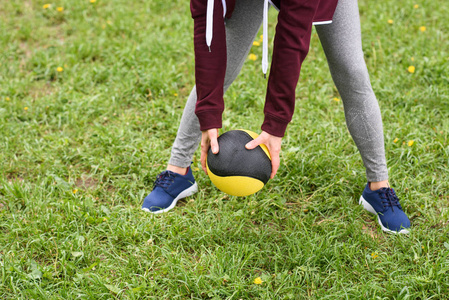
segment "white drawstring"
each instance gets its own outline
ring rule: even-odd
[[[263,15],[263,29],[262,44],[263,42],[262,49],[262,69],[265,79],[268,67],[268,41],[267,43],[268,37],[268,0],[264,0]]]
[[[262,69],[265,79],[268,68],[268,41],[267,43],[268,37],[268,6],[269,2],[268,0],[264,0],[263,15],[263,31],[262,42],[263,44],[262,49]],[[209,49],[209,52],[211,52],[211,45],[213,34],[213,22],[214,0],[208,0],[207,4],[206,27],[206,43]],[[227,8],[225,0],[222,0],[223,10],[223,17],[225,17]]]
[[[208,0],[207,5],[206,26],[206,43],[209,49],[209,52],[211,52],[211,45],[213,34],[213,21],[214,1],[216,0]],[[223,17],[225,17],[227,10],[226,0],[222,0],[223,10]]]
[[[227,9],[226,0],[222,0],[223,12],[223,17],[225,17],[227,12]]]
[[[213,35],[213,16],[214,4],[214,0],[208,0],[207,5],[206,25],[206,43],[209,49],[209,53],[211,50],[211,43]]]

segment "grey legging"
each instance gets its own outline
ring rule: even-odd
[[[382,123],[380,111],[377,100],[372,89],[362,50],[360,22],[357,0],[340,0],[335,13],[332,24],[315,26],[328,61],[333,80],[343,100],[346,122],[351,135],[355,142],[362,157],[366,169],[367,181],[372,182],[387,180],[388,176],[385,155]],[[263,0],[241,0],[236,2],[236,6],[231,19],[227,20],[226,27],[227,49],[227,68],[224,86],[225,92],[238,75],[249,52],[253,41],[260,27],[262,20]],[[201,136],[198,120],[194,112],[197,97],[195,86],[187,101],[175,141],[173,145],[169,164],[181,167],[188,167],[200,142]]]

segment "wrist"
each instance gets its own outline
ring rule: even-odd
[[[263,123],[261,127],[261,129],[271,135],[282,138],[285,134],[285,132],[289,122],[272,116],[268,114],[265,114],[265,118]]]
[[[201,111],[199,112],[195,112],[198,118],[200,125],[200,130],[202,131],[206,131],[210,129],[217,129],[222,128],[222,111]]]

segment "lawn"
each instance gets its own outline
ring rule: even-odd
[[[138,0],[34,0],[14,1],[2,0],[0,7],[0,299],[449,299],[449,23],[447,17],[449,2],[445,0],[359,1],[364,51],[374,90],[378,98],[384,122],[385,143],[391,183],[412,223],[411,234],[399,236],[383,233],[377,225],[375,217],[358,206],[358,199],[366,183],[365,172],[359,153],[346,128],[341,99],[332,81],[318,37],[314,30],[309,55],[304,64],[298,86],[295,116],[284,137],[279,173],[259,193],[243,198],[228,196],[215,188],[201,169],[198,150],[193,160],[193,170],[200,189],[198,193],[179,202],[175,209],[165,214],[151,215],[140,210],[143,198],[150,192],[156,175],[165,168],[187,96],[194,85],[193,25],[188,1]],[[266,83],[261,70],[261,47],[254,46],[251,52],[258,59],[246,61],[241,74],[225,95],[224,131],[241,128],[260,132]],[[277,12],[270,10],[270,36],[274,35]]]

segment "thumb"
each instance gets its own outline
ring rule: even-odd
[[[213,154],[217,154],[219,151],[219,147],[217,139],[211,139],[211,149]]]
[[[219,152],[218,137],[218,131],[214,130],[210,131],[210,143],[211,149],[214,154],[217,154]]]
[[[255,148],[261,144],[261,142],[258,136],[257,138],[247,143],[245,146],[246,149],[251,150]]]

